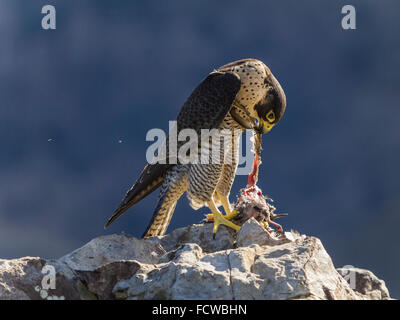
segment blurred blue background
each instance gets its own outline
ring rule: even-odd
[[[350,1],[357,11],[357,31],[341,29],[341,8],[349,1],[177,1],[43,1],[1,0],[0,7],[0,258],[10,258],[24,256],[60,257],[97,236],[123,231],[139,237],[149,222],[157,196],[156,192],[137,205],[104,232],[103,225],[145,165],[145,152],[150,143],[145,141],[146,132],[152,128],[168,129],[168,120],[174,120],[181,106],[196,85],[214,68],[241,58],[258,58],[267,64],[285,89],[288,103],[285,117],[263,140],[263,164],[260,169],[260,188],[273,198],[279,212],[288,212],[290,216],[281,220],[284,227],[320,237],[337,268],[349,264],[371,270],[385,281],[393,296],[400,298],[399,195],[400,131],[399,127],[400,5],[399,1]],[[199,222],[208,209],[193,211],[183,197],[179,202],[169,230]],[[57,29],[46,31],[41,28],[41,7],[46,4],[55,5],[57,12]],[[232,190],[231,201],[246,182],[247,176],[238,176]]]

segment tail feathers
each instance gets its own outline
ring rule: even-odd
[[[143,233],[142,238],[146,238],[154,236],[159,236],[164,235],[169,225],[171,219],[176,207],[177,201],[176,201],[168,206],[162,205],[161,206],[160,210],[156,210],[145,232]]]
[[[165,180],[164,184],[162,185],[158,202],[151,220],[146,230],[142,236],[144,238],[155,236],[164,235],[168,227],[176,206],[177,202],[179,199],[187,189],[188,185],[188,174],[187,167],[182,166],[178,166],[171,170]]]
[[[120,204],[109,219],[104,228],[107,228],[111,224],[131,207],[151,193],[160,186],[163,182],[170,165],[164,164],[154,164],[152,165],[146,165],[135,184],[128,191]]]

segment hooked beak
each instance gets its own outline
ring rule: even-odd
[[[267,121],[261,120],[259,125],[257,129],[256,130],[261,133],[264,134],[268,133],[274,126],[276,124],[272,124]]]
[[[252,129],[262,134],[268,133],[273,127],[275,125],[268,122],[269,121],[260,120],[254,121],[258,122],[256,126],[254,122],[251,122],[244,120],[246,119],[241,118],[240,114],[235,110],[237,109],[232,109],[230,113],[236,122],[237,122],[241,125],[246,129]]]

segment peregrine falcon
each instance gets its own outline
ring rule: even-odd
[[[211,72],[195,89],[183,105],[177,117],[177,133],[184,129],[193,129],[199,136],[202,129],[230,130],[242,133],[246,129],[252,129],[259,133],[267,133],[277,124],[284,114],[286,106],[286,96],[281,86],[270,70],[262,61],[255,59],[243,59],[225,65]],[[228,152],[232,155],[231,161],[225,162],[212,161],[211,163],[156,163],[146,165],[136,182],[127,192],[122,201],[106,224],[105,228],[131,207],[155,190],[160,187],[159,198],[150,223],[142,237],[146,237],[164,235],[170,222],[178,200],[185,192],[192,208],[196,210],[204,206],[210,209],[214,217],[214,237],[220,223],[236,230],[240,228],[231,221],[235,214],[231,207],[229,196],[236,172],[239,154],[239,135],[232,135],[232,143],[227,145],[219,145],[219,156]],[[222,205],[226,215],[223,215],[218,208]],[[199,148],[206,141],[199,141]]]

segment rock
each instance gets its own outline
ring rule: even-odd
[[[94,239],[82,247],[57,260],[47,260],[29,257],[11,260],[0,260],[0,299],[56,299],[60,298],[69,299],[113,299],[112,290],[116,283],[124,279],[128,279],[140,269],[140,263],[148,264],[155,263],[166,253],[162,247],[127,235],[126,234],[105,236]],[[42,280],[45,275],[42,271],[45,264],[53,267],[55,272],[56,288],[52,289],[43,288]]]
[[[92,240],[82,247],[59,259],[59,261],[64,263],[74,270],[92,271],[100,266],[109,264],[109,263],[122,260],[134,260],[148,264],[157,263],[160,257],[166,253],[166,252],[160,245],[147,242],[125,234],[119,235],[114,234],[114,235],[99,237]]]
[[[344,277],[347,281],[352,289],[366,298],[372,300],[385,300],[390,299],[389,291],[386,286],[384,281],[379,279],[369,270],[352,267],[345,268],[337,268],[338,273]]]
[[[282,236],[277,232],[273,232],[269,233],[260,223],[253,218],[252,218],[246,222],[237,233],[237,238],[236,242],[238,247],[244,247],[248,246],[252,244],[267,245],[273,246],[289,242],[295,240],[290,232],[285,232]]]
[[[46,263],[43,259],[32,257],[26,257],[24,258],[9,260],[0,259],[0,300],[29,300],[32,296],[36,296],[40,297],[38,293],[35,291],[35,287],[40,283],[43,277],[41,271]]]
[[[161,237],[154,237],[145,241],[149,241],[155,244],[161,245],[167,252],[175,249],[184,244],[193,243],[197,244],[201,247],[203,251],[209,253],[230,248],[234,248],[235,238],[235,231],[231,229],[223,227],[219,229],[215,241],[212,236],[213,223],[209,223],[205,224],[197,224],[183,228],[176,229],[169,234]]]
[[[146,239],[139,239],[123,234],[117,234],[95,238],[84,246],[57,260],[48,260],[31,257],[9,260],[0,260],[0,299],[387,299],[389,295],[383,282],[366,270],[356,269],[357,286],[354,291],[344,278],[336,271],[330,258],[319,239],[289,231],[282,235],[267,232],[256,220],[250,219],[244,223],[240,231],[236,233],[224,226],[220,227],[216,239],[212,239],[212,224],[195,225],[175,230],[168,235]],[[51,286],[53,278],[55,286]]]

